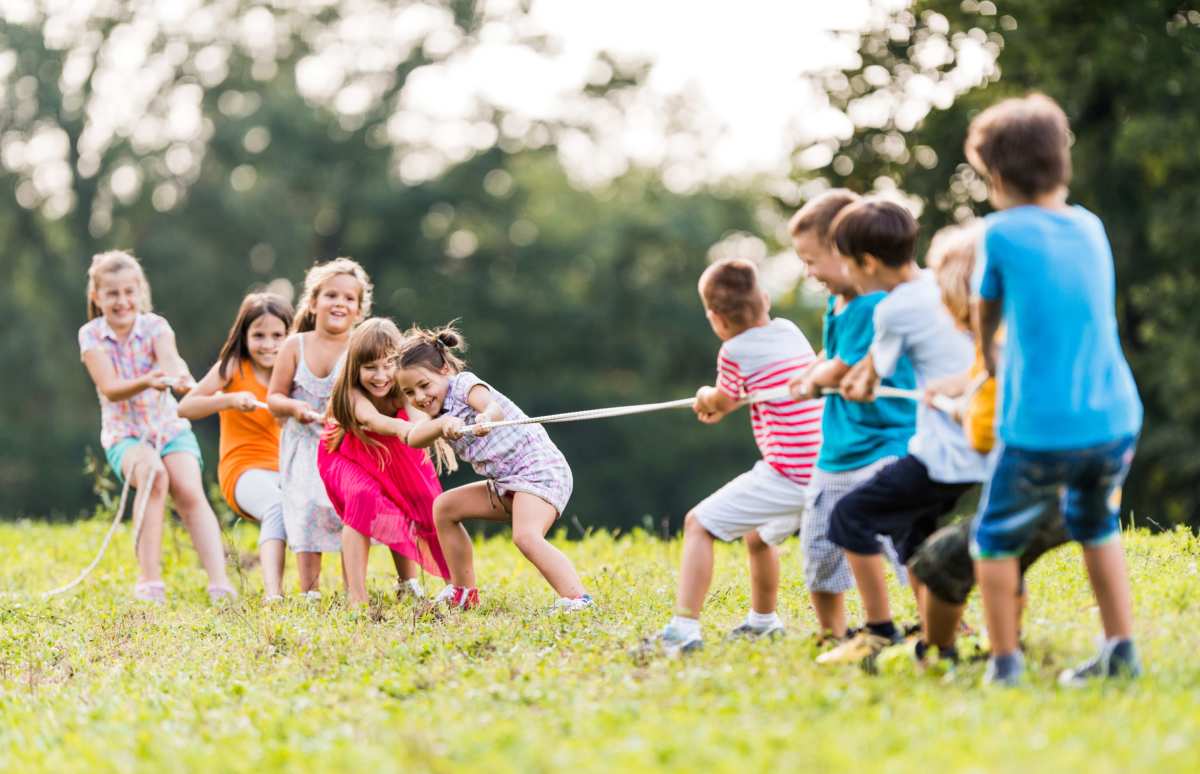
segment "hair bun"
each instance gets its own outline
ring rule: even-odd
[[[434,338],[437,345],[449,349],[453,349],[459,347],[461,343],[461,338],[454,330],[442,330],[435,333]]]

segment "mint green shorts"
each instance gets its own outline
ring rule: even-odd
[[[188,453],[195,457],[202,470],[204,465],[201,451],[194,433],[189,429],[180,433],[170,440],[160,451],[160,458],[177,453]],[[122,463],[124,455],[131,449],[140,443],[139,439],[131,437],[120,440],[105,450],[106,458],[118,481],[123,484]]]

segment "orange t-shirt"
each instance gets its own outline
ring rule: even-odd
[[[222,494],[230,506],[240,515],[245,516],[237,506],[234,493],[238,479],[248,469],[279,470],[280,425],[266,408],[247,412],[229,409],[219,412],[220,435],[218,473],[218,481]],[[242,362],[226,387],[225,392],[251,392],[259,401],[266,402],[268,388],[259,382],[250,363]]]

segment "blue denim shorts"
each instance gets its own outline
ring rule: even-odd
[[[971,552],[977,558],[1003,558],[1021,556],[1044,514],[1057,505],[1061,508],[1068,535],[1085,546],[1100,545],[1118,534],[1121,490],[1135,452],[1137,436],[1130,436],[1100,445],[1079,449],[1043,451],[1001,446],[995,454],[991,477],[985,488],[972,528]]]

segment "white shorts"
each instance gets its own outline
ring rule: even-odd
[[[733,541],[756,529],[763,541],[771,545],[778,545],[801,529],[806,502],[806,487],[787,478],[760,459],[750,471],[735,478],[692,509],[696,518],[707,531],[720,540]]]

